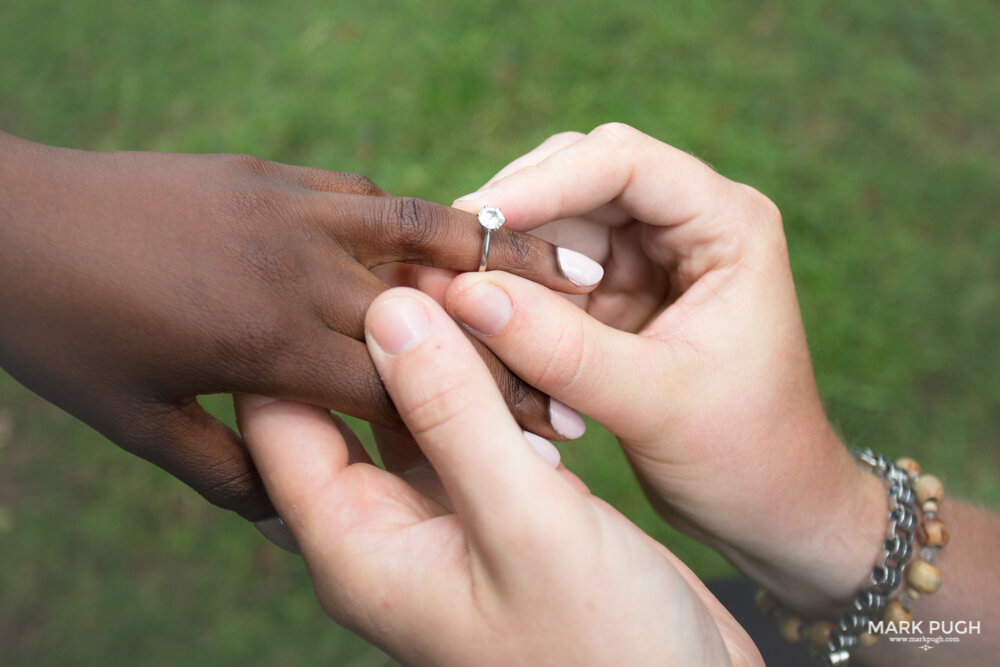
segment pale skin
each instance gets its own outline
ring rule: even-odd
[[[835,618],[864,585],[879,555],[887,524],[885,491],[875,476],[859,467],[827,422],[815,383],[794,287],[780,215],[773,203],[752,188],[727,180],[696,159],[624,125],[611,124],[588,134],[558,134],[501,171],[484,189],[456,201],[456,206],[473,212],[485,204],[501,207],[510,226],[584,252],[604,265],[605,279],[591,295],[566,299],[519,278],[499,272],[458,275],[426,271],[414,281],[444,303],[450,312],[528,383],[594,418],[616,434],[656,508],[671,522],[711,544],[787,606],[809,617]],[[994,555],[1000,552],[1000,518],[949,497],[940,510],[953,538],[938,560],[945,581],[940,591],[915,605],[915,619],[980,619],[984,633],[947,647],[947,659],[955,664],[982,664],[1000,649],[1000,614],[995,603],[1000,590]],[[898,664],[904,651],[907,664],[938,664],[942,656],[882,643],[857,655],[871,664]]]
[[[545,454],[546,446],[527,437],[512,416],[487,369],[462,331],[432,298],[415,290],[397,287],[376,298],[366,317],[366,339],[373,361],[406,426],[440,479],[441,489],[422,492],[398,476],[372,466],[355,436],[324,409],[256,396],[239,396],[236,403],[241,430],[272,501],[298,542],[323,608],[336,620],[376,644],[407,665],[762,665],[758,652],[742,629],[682,563],[602,500],[593,497],[576,477]]]
[[[805,614],[837,615],[871,569],[885,529],[885,494],[874,477],[854,464],[826,421],[815,389],[777,211],[760,194],[716,175],[694,159],[623,126],[610,126],[589,135],[559,135],[500,174],[489,193],[457,202],[472,211],[487,202],[502,205],[512,225],[525,229],[553,221],[536,232],[591,254],[605,265],[606,278],[590,298],[574,298],[587,312],[523,280],[501,273],[453,275],[426,271],[413,277],[526,380],[590,414],[617,433],[652,499],[666,516],[715,545],[787,604]],[[594,512],[606,528],[622,520],[561,467],[553,476],[491,409],[474,375],[486,380],[427,297],[395,290],[376,300],[366,322],[371,355],[420,450],[407,452],[407,438],[383,439],[401,479],[367,466],[357,442],[322,411],[256,397],[238,402],[242,426],[269,491],[300,542],[322,602],[332,616],[411,664],[445,664],[489,660],[507,663],[617,663],[714,664],[715,634],[704,623],[706,609],[733,663],[758,664],[759,658],[741,631],[687,571],[658,546],[639,540],[667,559],[705,608],[657,574],[650,574],[635,530],[592,533]],[[993,655],[995,581],[989,556],[998,548],[996,516],[949,499],[940,513],[952,528],[953,540],[939,560],[947,587],[920,602],[915,618],[979,619],[985,634],[947,649],[954,664],[982,664]],[[653,646],[630,634],[648,611],[641,595],[622,610],[601,598],[597,608],[614,613],[596,626],[575,616],[580,598],[601,593],[589,545],[607,545],[647,581],[665,581],[677,606],[653,611],[658,629],[640,636],[662,640],[663,627],[682,631]],[[429,317],[428,334],[417,343],[377,342],[381,316],[402,308],[403,299],[417,301]],[[859,656],[872,664],[899,664],[901,650],[884,643]],[[541,489],[542,469],[585,498],[583,506],[559,484]],[[410,318],[383,321],[388,332],[421,330]],[[908,649],[905,659],[910,664],[932,664],[939,659]],[[468,608],[471,589],[491,604]],[[535,212],[525,204],[551,201],[558,206]],[[575,145],[576,151],[561,167],[555,158]],[[420,459],[424,455],[441,476],[443,487]],[[490,299],[487,284],[500,290],[503,300]],[[487,434],[469,448],[467,433]]]

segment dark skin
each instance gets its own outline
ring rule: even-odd
[[[475,271],[482,247],[482,231],[471,214],[417,199],[392,197],[359,175],[271,163],[247,156],[144,153],[95,153],[42,146],[0,132],[0,365],[27,387],[98,430],[119,445],[167,470],[217,505],[255,521],[275,514],[240,437],[207,414],[195,400],[201,394],[247,392],[313,403],[392,428],[401,425],[362,342],[364,316],[370,301],[386,287],[370,270],[395,261]],[[564,292],[585,293],[560,273],[554,245],[523,234],[501,229],[492,239],[489,268],[501,268]],[[549,438],[561,439],[549,422],[548,397],[524,384],[480,345],[515,416],[524,427]]]

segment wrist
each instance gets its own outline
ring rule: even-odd
[[[19,339],[31,349],[38,342],[28,340],[39,327],[53,324],[53,301],[66,299],[61,291],[53,287],[54,275],[68,275],[67,281],[79,280],[66,269],[85,254],[73,242],[74,213],[82,206],[80,197],[68,193],[68,185],[79,181],[88,170],[79,166],[78,156],[89,155],[83,151],[48,146],[0,132],[0,213],[0,314],[0,362],[23,357],[26,349],[14,349],[14,341]]]
[[[779,535],[772,537],[760,548],[743,548],[731,550],[726,554],[733,563],[790,609],[811,617],[832,617],[842,612],[859,590],[870,584],[871,572],[881,555],[886,536],[888,504],[885,487],[879,477],[857,464],[852,455],[837,441],[836,447],[824,465],[816,467],[816,477],[797,494],[789,493],[784,502],[792,504],[780,515],[786,525]]]

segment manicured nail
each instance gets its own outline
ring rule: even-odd
[[[424,305],[412,298],[401,297],[391,299],[379,304],[374,312],[368,317],[368,331],[382,351],[391,356],[398,356],[413,348],[428,336],[430,328],[430,321]]]
[[[588,287],[597,284],[603,276],[604,270],[600,264],[583,254],[563,247],[557,247],[557,256],[560,269],[566,278],[578,286]]]
[[[561,435],[566,438],[572,440],[580,437],[586,432],[586,423],[580,414],[568,406],[550,397],[550,422],[553,428]]]
[[[466,201],[478,199],[482,197],[489,192],[493,188],[489,187],[484,187],[484,188],[458,198],[454,201]]]
[[[561,459],[558,449],[548,440],[538,435],[528,431],[524,431],[524,436],[529,444],[543,460],[553,468],[557,468]]]
[[[506,292],[494,284],[488,281],[482,281],[469,289],[460,299],[455,308],[456,315],[461,322],[474,331],[486,336],[493,335],[502,330],[509,320],[512,313],[512,303]]]
[[[268,519],[258,521],[253,524],[262,535],[274,544],[292,553],[299,554],[300,552],[297,543],[289,530],[280,517],[275,516]]]

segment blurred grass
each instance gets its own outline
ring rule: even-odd
[[[444,201],[474,189],[499,167],[553,133],[619,119],[698,155],[730,177],[754,184],[782,207],[818,379],[832,418],[849,442],[916,457],[943,476],[951,493],[1000,507],[1000,160],[1000,61],[995,57],[1000,10],[995,2],[934,0],[634,3],[437,0],[268,3],[167,0],[127,3],[7,0],[0,10],[0,128],[38,141],[81,148],[253,153],[270,159],[364,173],[390,191]],[[6,664],[304,664],[383,665],[388,658],[323,618],[299,563],[269,546],[239,519],[213,509],[164,474],[118,450],[0,373],[0,662]],[[564,458],[589,484],[708,577],[731,573],[719,557],[675,534],[649,511],[611,438],[594,427],[584,442],[563,446]],[[229,411],[224,398],[206,400],[219,415]]]

